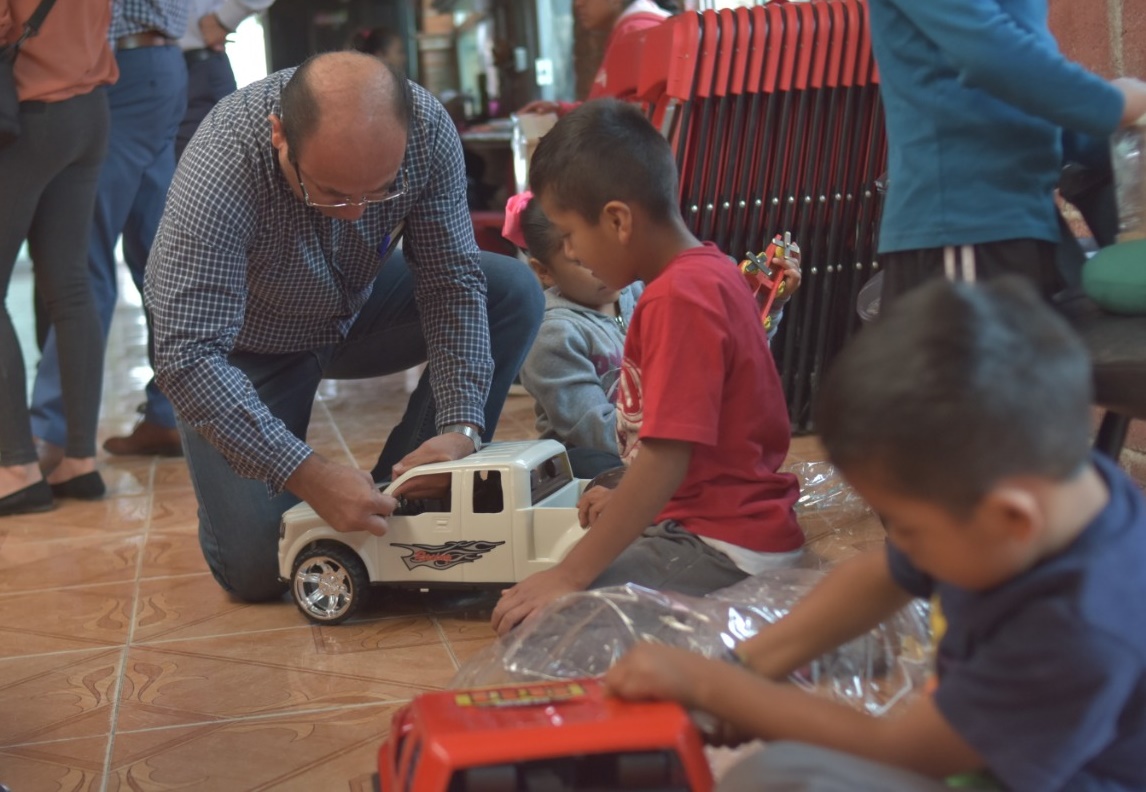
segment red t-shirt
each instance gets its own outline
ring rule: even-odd
[[[804,539],[792,509],[800,493],[796,476],[777,472],[789,449],[790,428],[781,384],[751,290],[735,265],[714,246],[709,244],[680,253],[645,290],[634,312],[627,337],[617,407],[618,449],[627,464],[635,458],[643,437],[692,442],[692,460],[683,482],[657,519],[674,519],[697,535],[733,543],[758,552],[789,552],[802,546]]]

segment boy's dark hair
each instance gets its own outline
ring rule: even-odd
[[[940,280],[923,285],[900,300],[842,350],[823,383],[816,407],[816,423],[831,461],[844,472],[869,470],[901,494],[934,502],[959,519],[968,518],[980,500],[1004,478],[1030,475],[1062,482],[1079,472],[1087,461],[1092,389],[1088,352],[1071,328],[1022,279],[1007,277],[982,285],[954,284]]]
[[[283,134],[291,148],[292,156],[297,158],[298,154],[318,130],[321,112],[319,98],[311,83],[310,72],[316,59],[322,56],[322,52],[306,59],[287,80],[280,92],[280,117]],[[404,128],[408,128],[413,105],[413,95],[407,77],[390,64],[371,58],[378,66],[389,72],[393,88],[390,92],[390,109],[394,117]]]
[[[544,213],[537,198],[532,196],[526,205],[520,216],[521,229],[529,255],[539,260],[542,264],[547,266],[555,253],[561,250],[563,244],[560,232],[551,222]]]
[[[678,212],[678,174],[670,145],[635,106],[613,99],[599,99],[585,103],[561,119],[540,141],[530,163],[530,185],[535,196],[547,195],[562,211],[574,211],[595,225],[606,202],[617,200],[640,206],[657,223],[668,223]]]

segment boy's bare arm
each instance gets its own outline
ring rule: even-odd
[[[671,498],[686,475],[693,447],[687,442],[643,438],[637,457],[628,468],[601,515],[585,536],[573,547],[561,565],[581,587],[586,587],[604,571],[655,519]]]
[[[622,697],[676,700],[687,708],[711,713],[741,734],[768,740],[798,741],[839,750],[936,778],[983,768],[980,755],[955,732],[938,711],[929,695],[920,695],[909,702],[901,713],[877,719],[843,705],[786,685],[767,680],[748,671],[677,648],[641,643],[612,668],[604,678],[609,690]]]
[[[885,551],[881,549],[868,552],[845,562],[830,572],[823,581],[793,607],[787,616],[738,647],[737,654],[753,671],[771,679],[781,679],[826,652],[870,630],[911,601],[912,596],[894,582],[890,574]]]
[[[691,444],[685,441],[643,440],[640,451],[591,528],[558,565],[532,575],[511,588],[504,591],[492,614],[492,627],[500,634],[504,634],[553,600],[570,592],[584,590],[652,523],[684,479],[691,457]]]

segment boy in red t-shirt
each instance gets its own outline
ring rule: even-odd
[[[790,433],[784,397],[753,294],[735,264],[711,244],[702,244],[687,228],[679,212],[677,172],[670,146],[635,107],[609,99],[590,101],[563,118],[541,141],[531,163],[530,184],[548,218],[562,234],[566,257],[584,262],[609,288],[620,289],[640,279],[646,283],[627,334],[617,410],[618,446],[628,468],[617,489],[588,489],[579,505],[582,523],[591,529],[559,564],[505,591],[493,614],[493,626],[502,634],[555,598],[572,591],[630,582],[690,594],[704,594],[766,569],[789,565],[799,559],[804,541],[792,508],[799,495],[796,477],[777,472],[789,449]]]

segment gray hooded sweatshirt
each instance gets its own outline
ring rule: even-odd
[[[536,428],[542,438],[556,439],[570,446],[596,449],[616,454],[615,399],[627,328],[644,284],[636,283],[625,288],[619,295],[620,318],[613,318],[565,299],[554,287],[546,290],[546,311],[537,337],[520,371],[521,383],[536,400]]]

